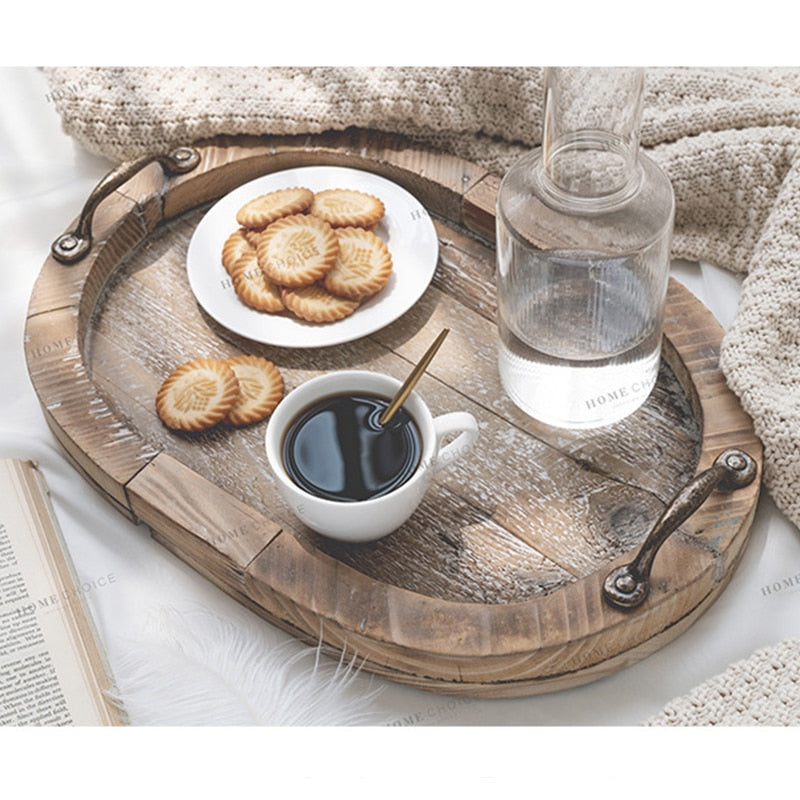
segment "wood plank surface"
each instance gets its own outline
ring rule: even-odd
[[[153,399],[160,383],[175,366],[194,357],[226,357],[242,351],[267,356],[282,370],[288,391],[323,370],[369,367],[403,378],[430,342],[431,332],[450,326],[451,335],[417,388],[436,413],[459,409],[469,410],[482,426],[475,457],[442,474],[419,516],[390,538],[368,548],[342,548],[321,539],[319,546],[379,579],[388,574],[414,590],[444,597],[481,597],[479,579],[444,567],[451,555],[439,543],[458,538],[453,524],[461,515],[467,528],[489,521],[513,539],[515,549],[526,543],[537,556],[574,577],[582,577],[637,544],[664,508],[657,491],[670,495],[695,468],[697,426],[687,407],[657,409],[657,403],[682,398],[677,390],[653,397],[647,416],[662,423],[641,428],[662,443],[669,436],[678,444],[659,456],[646,476],[640,476],[644,456],[637,451],[629,457],[630,486],[607,469],[590,466],[586,452],[578,462],[547,442],[545,431],[515,409],[502,392],[496,372],[492,322],[452,296],[437,288],[448,283],[448,267],[411,312],[373,336],[323,353],[294,352],[235,339],[205,316],[197,305],[185,279],[185,248],[203,208],[166,225],[118,271],[104,306],[93,322],[93,377],[117,406],[117,414],[147,438],[154,451],[169,453],[284,525],[296,524],[279,497],[266,467],[261,427],[239,431],[217,429],[202,437],[181,437],[166,430],[155,415]],[[613,457],[616,474],[623,459],[615,436],[604,443],[594,435],[594,460]],[[440,506],[449,510],[447,515],[435,513]],[[521,599],[505,590],[507,599]]]
[[[640,411],[608,428],[583,433],[552,429],[529,418],[504,395],[497,375],[493,235],[494,194],[500,180],[463,160],[431,152],[389,135],[360,131],[319,137],[225,138],[200,146],[201,166],[187,175],[166,179],[155,164],[123,186],[98,210],[96,247],[85,263],[67,268],[48,258],[31,299],[25,348],[35,388],[55,435],[87,478],[126,514],[150,526],[159,541],[246,606],[301,638],[368,659],[365,668],[395,680],[438,691],[489,696],[516,696],[577,685],[633,663],[678,634],[724,589],[744,547],[758,495],[758,484],[730,495],[717,493],[663,546],[654,565],[651,597],[635,612],[620,612],[604,604],[600,587],[609,570],[632,556],[678,488],[728,446],[744,447],[761,463],[760,443],[717,367],[721,328],[683,286],[670,282],[662,364],[656,388]],[[204,313],[190,290],[184,269],[188,241],[211,201],[245,181],[272,171],[305,164],[339,164],[371,169],[410,189],[434,215],[441,256],[431,286],[407,314],[367,337],[335,347],[295,350],[256,343],[229,332]],[[473,455],[439,474],[421,506],[402,528],[381,541],[353,546],[326,539],[303,527],[279,496],[263,453],[264,424],[184,436],[167,430],[155,414],[154,395],[170,370],[189,359],[249,353],[264,356],[279,366],[288,392],[311,377],[334,369],[369,368],[403,379],[442,327],[452,331],[418,386],[434,414],[468,409],[481,429]]]

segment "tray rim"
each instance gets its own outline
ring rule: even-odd
[[[68,268],[48,257],[33,291],[26,326],[26,358],[33,385],[50,428],[81,474],[125,515],[152,528],[153,536],[230,594],[281,627],[332,652],[348,651],[369,658],[366,668],[397,681],[449,693],[467,693],[476,696],[516,696],[585,683],[635,661],[674,638],[722,592],[742,554],[758,499],[759,483],[737,493],[736,507],[743,510],[728,550],[709,559],[700,573],[670,595],[655,593],[645,606],[663,617],[661,630],[636,640],[637,613],[604,610],[607,627],[620,630],[622,644],[613,652],[599,655],[591,643],[598,631],[576,629],[573,640],[548,643],[540,638],[538,650],[531,650],[531,633],[501,636],[502,653],[486,631],[507,630],[522,611],[568,614],[572,593],[577,605],[588,600],[575,584],[599,586],[612,561],[601,571],[540,598],[493,606],[432,598],[376,581],[320,552],[309,553],[288,529],[264,535],[270,523],[264,518],[254,549],[209,551],[210,565],[193,562],[193,548],[209,542],[195,519],[170,518],[166,502],[153,502],[148,492],[150,473],[169,474],[174,494],[182,492],[189,477],[166,454],[148,451],[135,435],[112,452],[78,421],[89,402],[102,402],[102,394],[93,386],[85,357],[85,341],[92,312],[106,282],[125,253],[148,236],[157,225],[220,196],[249,176],[302,164],[335,164],[369,169],[419,192],[423,186],[430,211],[464,226],[486,240],[493,232],[493,197],[500,180],[478,166],[454,157],[412,147],[402,138],[371,132],[352,133],[303,137],[224,137],[195,145],[201,153],[201,166],[187,175],[165,179],[156,164],[145,169],[103,203],[95,221],[96,249],[80,264]],[[739,414],[736,445],[747,448],[761,467],[763,452],[750,422],[725,384],[715,361],[722,330],[709,311],[672,278],[669,290],[672,305],[699,306],[715,342],[694,341],[695,332],[680,330],[677,322],[665,321],[665,356],[695,406],[703,427],[698,470],[707,467],[732,433],[716,426],[722,406]],[[344,614],[342,604],[298,597],[298,587],[281,583],[279,569],[329,571],[369,599],[377,592],[383,604],[399,603],[410,609],[409,620],[434,611],[453,614],[465,624],[458,637],[429,641],[421,628],[395,629],[388,639],[386,629],[365,629],[358,614]],[[514,668],[520,660],[545,662],[565,645],[581,652],[562,669]],[[67,361],[76,380],[76,396],[56,397],[57,373]],[[712,500],[682,528],[690,535],[701,530],[719,509]],[[672,536],[663,549],[670,564],[670,551],[686,546]],[[250,517],[240,502],[218,488],[237,512]],[[400,655],[408,666],[403,672],[389,662]],[[426,165],[423,176],[410,167],[421,162]],[[701,386],[691,376],[700,363]],[[62,342],[46,352],[45,341]],[[684,598],[676,607],[674,593]]]

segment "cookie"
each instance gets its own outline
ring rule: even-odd
[[[333,267],[338,251],[337,237],[329,224],[313,216],[298,214],[285,217],[271,224],[261,236],[257,249],[258,262],[267,277],[279,285],[294,288],[313,284]]]
[[[239,228],[229,235],[223,246],[221,257],[223,266],[230,275],[234,266],[242,257],[251,253],[255,255],[255,249],[252,244],[248,241],[246,230]]]
[[[383,202],[376,197],[357,190],[340,188],[324,190],[315,193],[309,212],[312,215],[324,220],[334,227],[354,226],[368,228],[375,225],[383,217],[385,210]]]
[[[351,315],[358,307],[359,301],[345,298],[334,295],[318,284],[311,286],[282,290],[282,298],[284,306],[300,318],[310,322],[333,322]]]
[[[244,236],[250,245],[256,250],[261,238],[264,230],[249,229],[242,229],[244,232]]]
[[[224,424],[240,427],[256,423],[269,416],[282,398],[284,391],[284,381],[276,366],[270,361],[262,357],[247,355],[240,355],[225,360],[225,364],[231,368],[236,375],[239,386],[239,396],[236,403],[223,420]]]
[[[264,274],[259,265],[255,250],[243,257],[235,264],[231,272],[231,278],[234,290],[240,300],[249,307],[259,311],[274,313],[282,311],[284,307],[281,297],[280,288]]]
[[[175,369],[164,381],[158,391],[155,403],[158,416],[167,427],[173,430],[189,432],[201,431],[212,427],[224,419],[234,406],[239,396],[238,380],[233,369],[219,360],[199,358],[185,363]]]
[[[243,205],[236,213],[236,220],[242,227],[250,229],[262,229],[273,222],[285,216],[301,213],[309,209],[313,201],[314,195],[310,189],[303,187],[292,187],[272,191],[254,198]]]
[[[359,228],[348,227],[336,229],[339,251],[333,268],[324,276],[323,283],[324,287],[333,294],[352,299],[360,299],[376,293],[388,282],[392,269],[392,259],[386,244],[372,232]]]

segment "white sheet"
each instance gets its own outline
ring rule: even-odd
[[[158,620],[177,611],[187,625],[198,623],[198,608],[224,620],[246,636],[264,636],[267,649],[293,640],[250,614],[151,540],[146,529],[130,524],[89,487],[66,461],[45,424],[26,370],[22,344],[27,305],[33,285],[51,244],[77,214],[91,189],[112,165],[79,149],[63,134],[42,76],[32,68],[0,68],[0,228],[3,232],[0,301],[0,349],[4,390],[0,394],[0,456],[28,457],[38,460],[51,487],[55,508],[112,665],[122,669],[130,655],[145,651],[154,671],[172,669],[174,653]],[[537,697],[509,700],[459,700],[406,688],[364,675],[357,677],[355,689],[380,689],[367,703],[373,723],[395,726],[583,726],[638,725],[670,701],[759,648],[798,634],[798,592],[800,588],[800,536],[765,496],[760,504],[745,557],[722,596],[689,631],[642,662],[585,687]],[[730,322],[737,302],[739,280],[710,265],[676,264],[673,273],[707,304],[724,325]],[[182,712],[155,696],[142,721],[181,724]],[[348,720],[347,694],[342,695],[339,720]]]

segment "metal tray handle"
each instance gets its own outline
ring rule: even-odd
[[[644,602],[650,591],[650,575],[654,559],[661,546],[673,532],[700,507],[714,489],[729,492],[747,486],[755,479],[758,470],[755,460],[742,450],[728,449],[718,456],[711,467],[698,475],[679,491],[656,523],[633,561],[612,571],[605,580],[603,588],[604,599],[613,607],[621,609],[635,608]]]
[[[190,147],[182,146],[162,155],[147,155],[135,160],[124,162],[106,174],[92,191],[83,207],[76,228],[60,236],[51,246],[51,252],[54,258],[63,264],[72,264],[83,258],[92,247],[92,222],[95,211],[102,201],[141,170],[154,161],[158,161],[167,175],[188,173],[200,163],[200,152]]]

